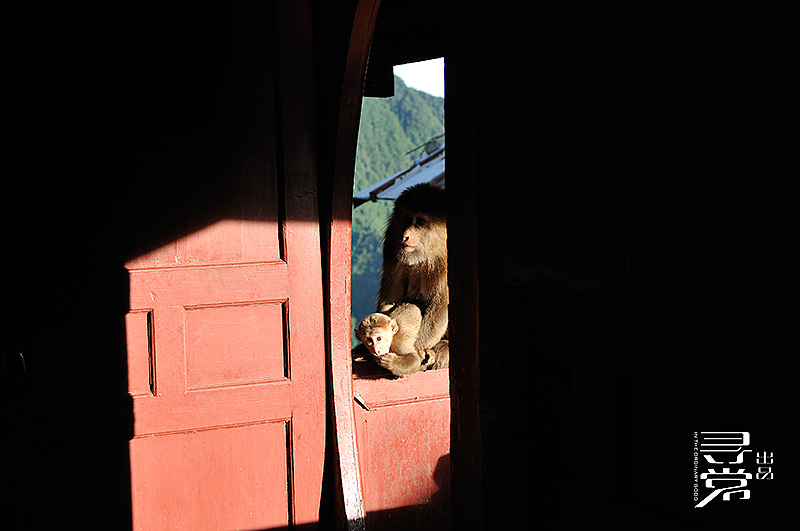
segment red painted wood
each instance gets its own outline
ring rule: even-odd
[[[355,430],[350,344],[351,340],[350,305],[352,188],[364,81],[371,42],[381,0],[359,0],[354,15],[340,97],[331,203],[329,254],[328,258],[330,295],[330,331],[331,385],[336,445],[338,477],[343,497],[342,518],[350,530],[364,529],[364,507]]]
[[[162,307],[177,306],[197,307],[236,303],[245,304],[263,300],[274,301],[286,300],[288,293],[288,263],[282,262],[247,264],[232,264],[222,267],[200,267],[139,270],[130,268],[130,303],[132,308],[148,308],[157,305]],[[275,227],[270,227],[265,222],[265,230],[275,230]]]
[[[353,381],[354,390],[359,394],[368,409],[356,407],[356,429],[364,492],[367,528],[386,529],[448,529],[450,520],[449,485],[450,463],[450,418],[449,375],[447,369],[420,373],[401,379],[357,379]]]
[[[307,314],[307,295],[292,285],[288,278],[298,275],[307,278],[306,259],[295,258],[302,267],[293,268],[289,262],[139,270],[130,270],[131,312],[128,317],[129,368],[137,374],[129,389],[134,396],[134,436],[130,446],[134,526],[138,529],[160,529],[174,522],[209,522],[222,527],[264,527],[291,522],[288,474],[293,465],[287,458],[293,448],[295,401],[306,412],[306,401],[314,399],[314,390],[305,383],[298,388],[311,391],[307,398],[293,388],[295,365],[307,380],[310,371],[301,369],[317,356],[302,342],[314,327],[304,322],[290,338],[284,338],[284,307]],[[323,442],[307,455],[322,462]],[[276,232],[278,222],[262,223],[264,232]],[[307,435],[324,441],[324,434],[313,428]],[[324,425],[322,401],[315,416]],[[316,359],[318,370],[324,374],[324,362]],[[271,506],[276,495],[285,502]],[[204,236],[203,245],[214,245]],[[323,390],[321,378],[315,384]]]
[[[259,221],[235,220],[221,220],[186,237],[177,240],[137,258],[129,263],[129,267],[144,268],[237,263],[276,260],[280,258],[280,250],[277,230],[264,231]],[[265,208],[272,210],[268,206],[278,204],[273,185],[270,194],[265,194],[264,201]],[[264,211],[263,215],[265,219],[277,219],[277,212]]]
[[[151,353],[151,341],[150,336],[152,312],[145,310],[126,314],[125,322],[127,350],[128,354],[128,390],[131,395],[140,395],[152,393],[153,385],[150,369],[152,364]]]
[[[316,97],[314,78],[314,45],[311,6],[309,2],[276,2],[273,7],[276,19],[274,26],[279,44],[277,48],[280,76],[280,132],[283,166],[285,219],[282,225],[282,235],[284,259],[288,265],[287,339],[290,401],[293,414],[290,426],[293,480],[290,485],[292,522],[309,530],[319,518],[325,445],[326,417],[326,364],[322,261],[318,210],[317,169],[315,163],[317,156],[314,104]]]
[[[136,420],[134,427],[134,435],[139,436],[237,424],[247,424],[266,420],[277,421],[285,421],[290,419],[292,415],[290,381],[267,384],[243,386],[188,392],[170,397],[157,397],[137,396],[134,402],[134,413]]]
[[[241,384],[249,384],[280,379],[289,375],[285,362],[284,335],[284,305],[280,302],[273,302],[240,306],[205,307],[188,309],[184,315],[186,340],[185,344],[187,388],[191,390]]]
[[[221,187],[231,189],[235,200],[221,201],[211,219],[188,220],[186,226],[206,223],[129,262],[130,312],[126,318],[128,353],[129,393],[133,396],[134,436],[130,444],[133,529],[263,529],[318,522],[325,447],[325,361],[320,240],[312,113],[306,109],[313,96],[311,51],[303,37],[303,28],[310,32],[310,16],[304,3],[292,3],[261,13],[259,50],[258,79],[274,79],[281,87],[267,81],[259,98],[260,139],[243,146],[249,150],[238,175],[220,175]],[[271,49],[270,28],[291,28],[301,35],[275,29],[279,45]],[[287,147],[278,159],[275,148]]]
[[[432,400],[444,398],[449,398],[449,372],[445,370],[437,370],[417,373],[405,378],[393,379],[384,377],[376,378],[358,378],[354,380],[353,385],[354,390],[359,393],[366,402],[367,407],[394,405],[409,402],[417,402],[421,400]]]
[[[260,529],[288,526],[288,508],[286,442],[288,429],[283,421],[246,426],[179,433],[143,439],[134,439],[131,445],[132,480],[136,488],[134,521],[135,529]]]

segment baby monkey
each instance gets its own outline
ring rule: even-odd
[[[396,376],[405,377],[431,365],[429,353],[418,353],[414,345],[420,328],[422,317],[419,307],[412,303],[402,303],[392,306],[386,306],[381,309],[383,313],[374,313],[366,316],[355,330],[356,335],[374,357],[379,365],[390,370]]]

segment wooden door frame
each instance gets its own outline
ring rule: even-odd
[[[449,172],[458,177],[449,180],[447,190],[447,210],[448,232],[459,236],[448,238],[448,255],[461,257],[449,263],[450,301],[449,319],[451,352],[458,353],[450,359],[451,427],[450,492],[452,529],[471,529],[483,527],[483,450],[480,426],[480,381],[479,348],[480,341],[479,302],[482,234],[479,230],[477,213],[481,199],[478,174],[492,175],[480,146],[478,130],[492,130],[482,111],[484,104],[481,95],[481,74],[473,66],[485,57],[484,48],[475,35],[481,35],[477,9],[461,5],[457,8],[450,2],[446,27],[447,64],[445,72],[445,110],[449,132],[447,144]]]
[[[315,179],[317,171],[313,155],[317,147],[313,133],[314,113],[308,102],[312,93],[310,88],[299,92],[296,87],[313,87],[313,63],[312,32],[310,6],[303,1],[290,4],[278,3],[273,6],[275,19],[274,29],[279,44],[277,54],[280,106],[278,120],[282,141],[281,146],[282,174],[284,201],[284,258],[287,263],[299,265],[303,255],[310,262],[304,266],[312,276],[322,279],[321,235],[317,228],[320,218],[318,199],[319,187]],[[289,323],[294,340],[301,340],[308,348],[307,354],[315,356],[316,368],[324,368],[324,337],[316,334],[324,331],[324,321],[317,309],[320,301],[324,304],[322,283],[301,285],[289,275],[290,289],[295,305],[305,311],[294,311],[294,322]],[[292,488],[302,485],[306,495],[291,493],[293,501],[291,520],[295,526],[311,524],[319,520],[324,470],[324,456],[320,460],[301,463],[294,459]],[[322,375],[304,374],[313,389],[304,389],[306,393],[313,393],[312,403],[301,406],[293,404],[296,411],[306,410],[292,420],[297,428],[293,436],[292,446],[309,447],[319,444],[324,438],[324,407],[320,417],[318,405],[326,399]],[[303,328],[313,332],[304,334]],[[295,337],[299,333],[303,333],[303,338]],[[302,220],[315,220],[309,224]]]
[[[330,357],[329,386],[333,404],[333,426],[336,455],[337,476],[343,499],[343,517],[349,530],[363,530],[365,515],[356,439],[352,382],[350,301],[352,196],[358,134],[365,77],[372,37],[381,0],[359,0],[355,9],[348,47],[337,118],[331,201],[330,236],[326,281],[331,289],[328,305],[330,324],[329,347]]]

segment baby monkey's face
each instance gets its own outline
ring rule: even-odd
[[[390,352],[393,337],[399,329],[396,321],[386,316],[379,314],[373,314],[363,320],[356,330],[356,335],[360,341],[364,344],[373,356],[378,357],[384,356]]]
[[[391,332],[387,330],[387,331],[377,333],[366,337],[363,342],[373,356],[378,357],[382,356],[390,352],[392,337]]]

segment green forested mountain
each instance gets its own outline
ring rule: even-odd
[[[419,149],[407,156],[407,152],[444,132],[444,100],[405,86],[402,80],[395,76],[395,96],[391,98],[364,98],[362,108],[354,182],[354,193],[408,167],[419,154]],[[393,204],[390,200],[364,203],[353,211],[352,253],[352,317],[357,320],[375,310],[375,296],[378,287],[381,261],[383,231]]]

